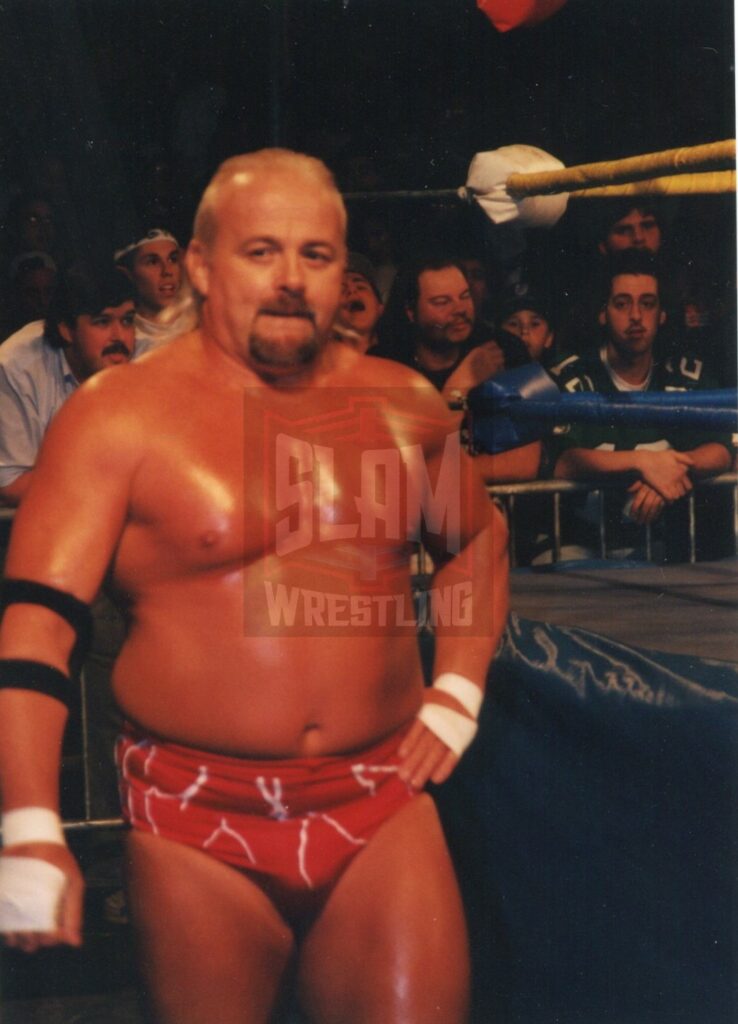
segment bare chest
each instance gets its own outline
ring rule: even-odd
[[[177,570],[235,569],[264,559],[283,559],[306,555],[314,562],[338,550],[403,550],[417,538],[423,500],[422,460],[416,445],[403,446],[385,435],[371,444],[359,433],[326,432],[309,417],[287,416],[249,401],[245,400],[182,412],[182,417],[151,439],[151,449],[134,482],[131,520],[121,547],[121,556],[150,558],[155,547],[158,564]]]

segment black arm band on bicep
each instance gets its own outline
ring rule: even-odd
[[[30,690],[47,695],[69,706],[72,693],[71,679],[57,668],[33,660],[0,658],[0,689],[17,689]]]
[[[47,608],[65,620],[75,632],[76,640],[70,656],[70,665],[74,675],[78,672],[89,648],[92,634],[92,616],[89,605],[69,593],[29,579],[4,579],[0,593],[0,615],[11,604],[20,603],[40,605]]]

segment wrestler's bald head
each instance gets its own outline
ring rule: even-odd
[[[246,189],[259,184],[260,180],[280,176],[286,179],[302,180],[308,186],[314,189],[322,189],[334,196],[344,233],[347,220],[346,210],[332,174],[325,164],[317,158],[282,148],[269,148],[229,158],[220,165],[203,194],[195,215],[193,235],[205,248],[210,248],[216,237],[218,225],[218,209],[221,196],[231,187]]]

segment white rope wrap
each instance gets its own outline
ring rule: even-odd
[[[432,703],[425,703],[418,714],[417,718],[454,753],[457,757],[461,756],[473,740],[478,728],[476,721],[443,705]]]
[[[8,847],[25,843],[42,842],[65,845],[65,841],[59,815],[50,809],[42,807],[24,807],[5,812],[0,819],[3,847]]]
[[[38,858],[6,856],[0,858],[0,932],[51,931],[57,926],[59,905],[66,883],[66,876],[58,867]]]
[[[507,188],[507,178],[514,173],[530,173],[565,169],[563,163],[544,151],[528,145],[511,145],[492,151],[477,153],[472,160],[467,176],[466,186],[459,189],[458,194],[463,199],[475,199],[495,225],[520,220],[524,226],[549,228],[554,226],[566,210],[568,197],[566,193],[528,197],[518,200],[511,196]]]
[[[484,695],[482,689],[465,677],[457,673],[447,672],[439,675],[434,682],[432,688],[452,696],[476,719],[479,714]]]

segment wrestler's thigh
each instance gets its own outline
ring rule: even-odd
[[[424,793],[387,821],[345,871],[321,915],[303,944],[299,968],[301,1000],[313,1019],[323,1024],[381,1024],[429,1024],[459,1024],[466,1019],[469,987],[469,964],[466,925],[455,875],[433,801]]]
[[[150,834],[134,832],[128,838],[128,882],[130,903],[139,949],[144,984],[157,1024],[250,1024],[267,1020],[293,947],[292,933],[264,893],[244,875],[201,851]]]

